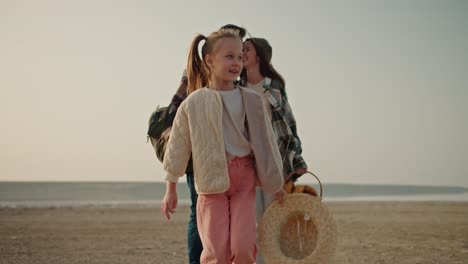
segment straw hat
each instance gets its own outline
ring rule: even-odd
[[[336,249],[337,235],[336,224],[331,214],[322,201],[322,187],[320,183],[320,197],[315,197],[306,193],[292,193],[285,196],[282,205],[275,201],[265,212],[258,228],[260,249],[262,255],[268,264],[300,264],[329,263]],[[311,174],[318,179],[313,173],[309,172]]]

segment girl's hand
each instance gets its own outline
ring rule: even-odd
[[[275,200],[277,200],[281,205],[283,202],[283,197],[287,194],[285,190],[283,189],[281,189],[281,190],[276,193],[275,192],[274,198],[275,196]]]
[[[168,220],[170,220],[171,216],[171,214],[175,213],[176,211],[178,200],[177,193],[178,192],[174,191],[167,190],[163,200],[161,210]]]

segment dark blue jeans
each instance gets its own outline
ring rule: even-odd
[[[190,217],[188,225],[188,246],[189,264],[200,264],[200,258],[203,248],[199,235],[197,225],[197,218],[196,213],[197,201],[198,195],[195,189],[194,175],[192,171],[186,174],[187,178],[187,183],[190,191],[191,203],[191,210]]]

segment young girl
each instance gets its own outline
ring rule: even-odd
[[[294,181],[301,175],[307,172],[307,166],[301,155],[302,151],[301,146],[301,142],[297,134],[296,123],[291,109],[287,99],[285,88],[285,83],[282,77],[274,68],[271,63],[272,53],[272,49],[267,40],[260,38],[249,38],[244,43],[243,57],[244,69],[241,75],[242,79],[244,85],[262,95],[265,104],[269,110],[269,114],[278,142],[283,164],[283,173],[285,184],[289,181]],[[259,221],[267,207],[273,202],[274,197],[258,188],[256,194],[257,221]],[[259,255],[257,260],[257,264],[263,264],[263,258]]]
[[[187,230],[187,245],[189,261],[190,264],[200,264],[200,258],[203,247],[199,235],[197,225],[196,207],[197,203],[198,195],[195,189],[195,185],[193,171],[190,160],[186,172],[187,187],[189,187],[191,204],[190,207],[190,213]],[[188,81],[185,70],[176,93],[173,97],[171,102],[169,105],[169,120],[174,120],[174,118],[178,108],[182,102],[187,96],[187,91]],[[219,29],[229,29],[237,32],[242,39],[245,38],[246,31],[244,28],[231,24],[226,24]],[[169,123],[172,127],[172,122]]]
[[[282,162],[271,123],[263,105],[261,96],[251,90],[234,85],[242,70],[242,41],[236,32],[229,30],[220,30],[206,37],[199,34],[192,43],[188,63],[189,97],[183,101],[177,112],[166,151],[163,165],[167,173],[166,179],[167,183],[166,195],[163,201],[162,210],[169,220],[177,205],[176,185],[178,178],[184,174],[187,163],[192,153],[195,183],[198,195],[197,210],[198,229],[204,247],[201,257],[201,263],[254,263],[256,254],[255,243],[256,236],[255,215],[255,186],[257,182],[266,192],[280,200],[283,194]],[[202,56],[198,56],[198,47],[201,40],[205,41],[201,50]]]

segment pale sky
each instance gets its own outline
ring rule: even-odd
[[[176,89],[187,59],[189,45],[196,33],[208,34],[226,23],[244,25],[252,35],[268,39],[273,47],[273,64],[286,79],[287,91],[303,145],[303,154],[310,168],[326,183],[373,183],[468,186],[468,1],[407,0],[389,1],[170,1],[92,0],[36,1],[0,0],[0,181],[162,181],[164,173],[146,137],[148,117],[157,105],[167,105]]]

